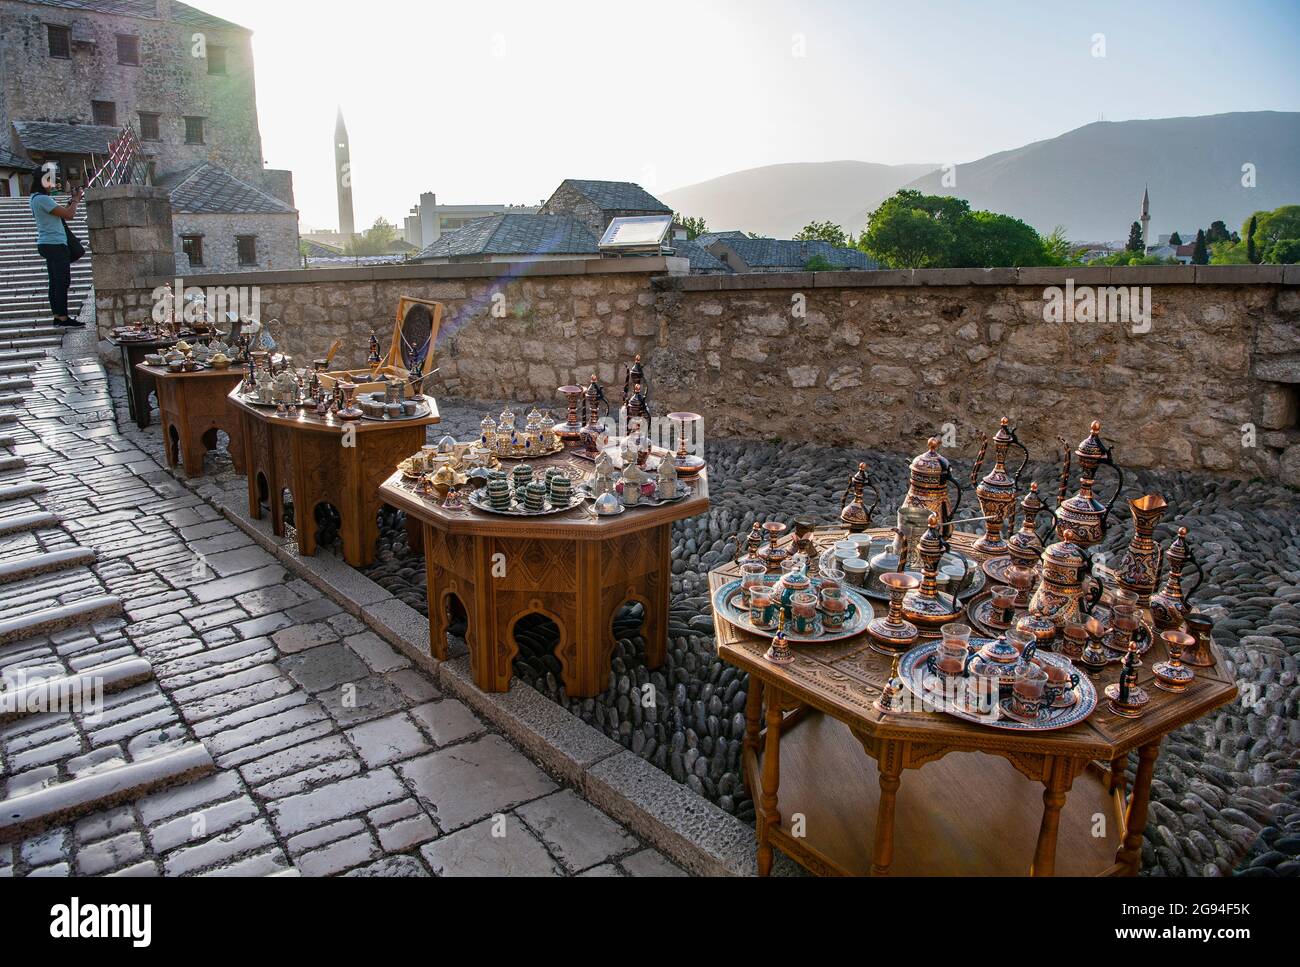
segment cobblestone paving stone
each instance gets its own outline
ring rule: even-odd
[[[76,546],[96,549],[96,563],[0,586],[0,615],[8,617],[105,594],[122,597],[123,615],[0,646],[0,675],[59,676],[123,658],[146,657],[156,680],[105,698],[102,718],[51,712],[0,725],[0,799],[202,741],[218,766],[216,773],[0,846],[0,875],[266,875],[293,868],[304,875],[416,876],[490,874],[569,875],[675,875],[682,871],[545,772],[350,614],[282,566],[204,499],[244,491],[222,452],[209,456],[213,477],[192,490],[163,467],[158,423],[142,433],[128,423],[86,334],[75,334],[39,365],[12,435],[27,468],[0,473],[0,487],[27,479],[45,485],[47,492],[4,504],[0,517],[50,509],[63,515],[59,526],[0,537],[0,562]]]

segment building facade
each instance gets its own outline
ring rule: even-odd
[[[54,162],[65,185],[83,184],[103,162],[110,142],[127,126],[135,130],[152,183],[159,184],[204,165],[260,195],[268,194],[294,215],[290,258],[297,259],[297,236],[291,173],[266,169],[262,153],[250,30],[174,0],[0,0],[0,146],[31,167]],[[262,224],[255,219],[240,225],[239,216],[267,214],[261,211],[224,211],[234,235],[258,235]],[[275,236],[259,239],[263,252],[286,245],[288,236],[279,222]]]
[[[438,204],[436,193],[425,192],[420,195],[420,202],[412,208],[402,227],[404,240],[419,250],[428,247],[445,235],[459,230],[474,220],[504,214],[534,214],[540,211],[538,207],[501,204],[455,205]]]

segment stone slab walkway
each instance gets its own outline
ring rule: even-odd
[[[678,868],[545,771],[356,618],[292,573],[163,466],[157,424],[145,435],[119,432],[105,375],[88,334],[74,334],[37,365],[16,420],[5,429],[26,466],[0,472],[0,488],[22,482],[43,483],[46,492],[24,497],[14,512],[56,511],[61,523],[0,537],[0,562],[79,547],[97,552],[92,565],[0,586],[1,616],[96,595],[121,596],[122,615],[0,646],[0,676],[56,677],[142,656],[153,668],[155,680],[106,697],[103,717],[93,725],[74,712],[34,715],[0,726],[0,800],[159,755],[187,743],[202,742],[216,763],[216,773],[0,845],[0,875],[265,875],[295,871],[303,875],[680,875]]]

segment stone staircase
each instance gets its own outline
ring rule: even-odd
[[[51,313],[48,301],[45,264],[36,247],[36,232],[28,197],[0,197],[0,350],[40,349],[60,345],[62,331],[50,324]],[[75,318],[91,291],[92,277],[90,254],[72,267],[72,283],[69,293],[69,312]],[[74,232],[89,249],[84,207],[71,224]],[[4,376],[0,374],[0,396],[4,395]]]

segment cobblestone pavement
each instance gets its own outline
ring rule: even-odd
[[[0,566],[58,550],[93,548],[93,561],[0,585],[0,619],[119,596],[120,609],[15,641],[0,638],[0,675],[51,679],[142,656],[152,668],[152,679],[105,697],[102,718],[72,712],[28,715],[0,725],[0,801],[116,770],[203,743],[217,768],[208,776],[82,814],[32,836],[0,843],[0,875],[264,875],[296,871],[304,875],[679,875],[681,870],[549,775],[348,612],[294,575],[163,467],[159,430],[118,432],[108,385],[88,334],[75,334],[37,365],[15,422],[2,428],[27,466],[0,465],[0,488],[27,481],[44,484],[45,492],[4,502],[0,518],[47,509],[62,521],[0,537]]]

